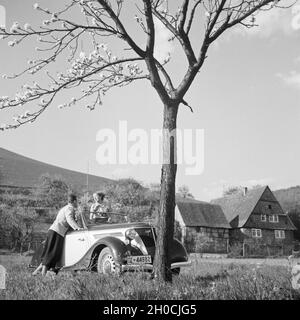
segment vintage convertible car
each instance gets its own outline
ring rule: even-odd
[[[64,247],[62,257],[60,262],[57,266],[57,270],[91,270],[106,274],[134,270],[152,271],[153,267],[153,262],[155,251],[155,244],[156,238],[155,229],[151,224],[138,222],[134,223],[112,223],[92,224],[88,223],[84,214],[80,214],[82,225],[84,229],[76,231],[73,230],[68,232],[65,237]],[[184,246],[178,240],[174,239],[171,245],[171,268],[174,274],[179,274],[181,267],[185,267],[191,264]],[[43,248],[43,243],[37,249],[31,260],[30,267],[35,267],[40,264],[40,259]]]

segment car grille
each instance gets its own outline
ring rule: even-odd
[[[155,243],[152,232],[151,228],[136,228],[135,231],[136,231],[143,242],[149,255],[154,256],[155,250]]]

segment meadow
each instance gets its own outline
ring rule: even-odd
[[[6,285],[6,290],[0,290],[0,300],[8,300],[101,300],[162,300],[166,299],[175,300],[300,300],[300,291],[293,290],[291,283],[291,266],[286,259],[205,259],[196,255],[192,256],[192,266],[186,269],[178,276],[174,276],[172,284],[160,283],[152,279],[149,274],[137,272],[125,274],[118,276],[113,275],[108,276],[84,271],[74,273],[70,272],[60,272],[57,276],[51,275],[44,277],[31,275],[32,270],[27,268],[31,257],[18,254],[5,254],[0,256],[0,263],[7,268]]]

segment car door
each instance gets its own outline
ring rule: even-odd
[[[67,233],[65,237],[63,254],[62,257],[63,266],[68,267],[73,265],[77,263],[85,254],[88,251],[89,247],[89,242],[87,232],[89,231],[85,230],[72,230]]]

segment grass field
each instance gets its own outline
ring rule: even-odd
[[[240,300],[244,299],[251,300],[283,300],[300,299],[300,292],[292,289],[291,282],[291,267],[286,259],[205,259],[191,254],[192,264],[191,268],[185,268],[179,276],[174,277],[172,284],[163,284],[151,279],[148,273],[132,273],[119,276],[106,276],[88,272],[61,272],[56,276],[44,277],[31,275],[31,271],[27,267],[31,258],[17,254],[0,255],[0,263],[7,268],[6,290],[0,290],[0,299],[17,299],[26,300],[55,299],[64,300],[68,299],[115,300],[156,299],[185,300],[197,299],[216,300]]]

